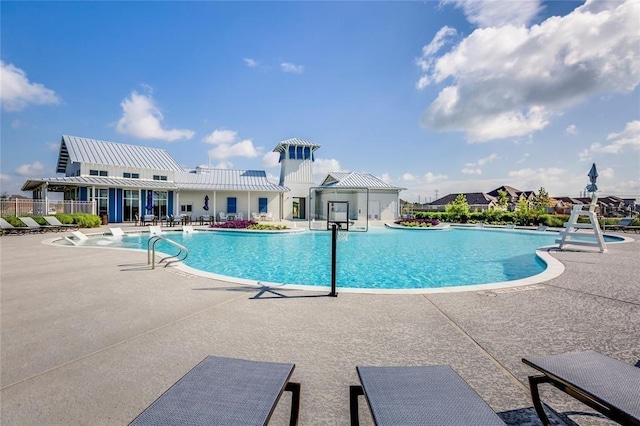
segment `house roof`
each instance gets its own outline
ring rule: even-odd
[[[207,168],[199,168],[199,172],[177,172],[175,175],[175,183],[178,188],[183,189],[216,190],[266,191],[283,192],[290,190],[287,187],[272,183],[268,180],[265,171],[257,170],[205,169]]]
[[[486,193],[464,193],[468,204],[471,205],[488,205],[492,203],[497,201],[497,198],[493,196]],[[456,199],[459,194],[449,194],[441,198],[430,203],[432,205],[445,205],[451,203]]]
[[[330,172],[320,185],[324,188],[364,188],[375,189],[400,190],[407,189],[392,185],[370,174],[354,172]]]
[[[50,190],[55,192],[56,188],[66,187],[83,186],[114,187],[119,187],[127,189],[178,189],[174,182],[155,180],[116,178],[88,176],[74,176],[72,177],[56,177],[50,178],[30,179],[25,182],[22,187],[21,191],[30,191],[34,190],[46,182]]]
[[[166,150],[134,145],[129,145],[73,136],[63,135],[60,147],[56,172],[65,174],[67,165],[71,162],[89,163],[99,165],[119,166],[146,169],[173,171],[182,171],[183,169]]]
[[[523,191],[521,191],[513,187],[505,185],[502,186],[491,191],[487,193],[489,195],[494,197],[498,197],[498,191],[503,190],[501,191],[506,191],[508,195],[512,197],[516,197],[520,195]]]
[[[281,152],[286,151],[287,147],[291,145],[311,147],[310,148],[314,151],[322,146],[320,145],[303,139],[297,138],[292,138],[279,142],[272,152]]]

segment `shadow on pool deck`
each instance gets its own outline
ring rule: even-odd
[[[566,273],[547,282],[515,289],[469,291],[449,294],[391,295],[341,293],[336,298],[320,293],[280,288],[243,286],[182,273],[174,268],[146,269],[146,253],[44,245],[40,242],[57,234],[0,237],[1,295],[0,385],[2,425],[126,424],[192,367],[209,354],[268,361],[293,362],[296,366],[292,379],[302,384],[300,424],[349,424],[349,385],[358,384],[356,365],[451,365],[509,425],[538,424],[528,393],[527,375],[535,373],[521,363],[521,357],[592,349],[634,365],[640,360],[640,294],[637,283],[640,242],[609,245],[609,253],[552,252],[566,267]],[[580,425],[609,424],[589,414],[589,409],[556,390],[544,388],[542,399]],[[288,423],[288,395],[284,395],[270,423],[276,425]],[[361,405],[362,424],[371,424],[365,405]]]

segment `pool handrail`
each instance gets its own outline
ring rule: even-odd
[[[162,263],[168,259],[175,258],[174,260],[167,261],[164,266],[165,268],[173,263],[184,261],[188,256],[189,252],[186,247],[170,239],[165,238],[159,235],[152,235],[148,240],[147,244],[148,260],[148,264],[152,265],[151,269],[155,269],[156,262],[155,261],[155,245],[160,241],[165,241],[178,248],[180,250],[177,254],[164,257],[158,263],[158,264]]]

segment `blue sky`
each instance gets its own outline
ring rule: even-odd
[[[599,194],[640,198],[640,16],[640,0],[612,1],[446,1],[414,2],[1,2],[1,147],[0,192],[15,195],[28,177],[54,177],[60,139],[63,134],[167,149],[185,168],[209,164],[213,167],[266,170],[275,183],[280,170],[271,151],[280,140],[297,137],[319,143],[315,166],[318,181],[331,171],[368,172],[405,189],[402,199],[426,201],[454,192],[487,192],[503,184],[527,191],[546,187],[552,196],[578,196],[589,182],[586,175],[594,161],[599,169]]]

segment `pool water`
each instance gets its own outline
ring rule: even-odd
[[[530,277],[544,271],[546,264],[535,255],[536,248],[553,244],[559,234],[550,232],[527,232],[479,229],[452,229],[444,231],[403,230],[371,227],[368,232],[349,232],[347,241],[337,241],[337,287],[372,289],[407,289],[436,288],[502,282]],[[214,231],[186,234],[169,232],[161,235],[188,247],[189,255],[184,263],[192,268],[225,276],[275,283],[294,284],[325,287],[331,285],[331,232],[308,231],[295,233],[247,233]],[[124,237],[125,246],[146,249],[148,234]],[[161,241],[155,249],[169,254],[175,252],[175,248]]]

